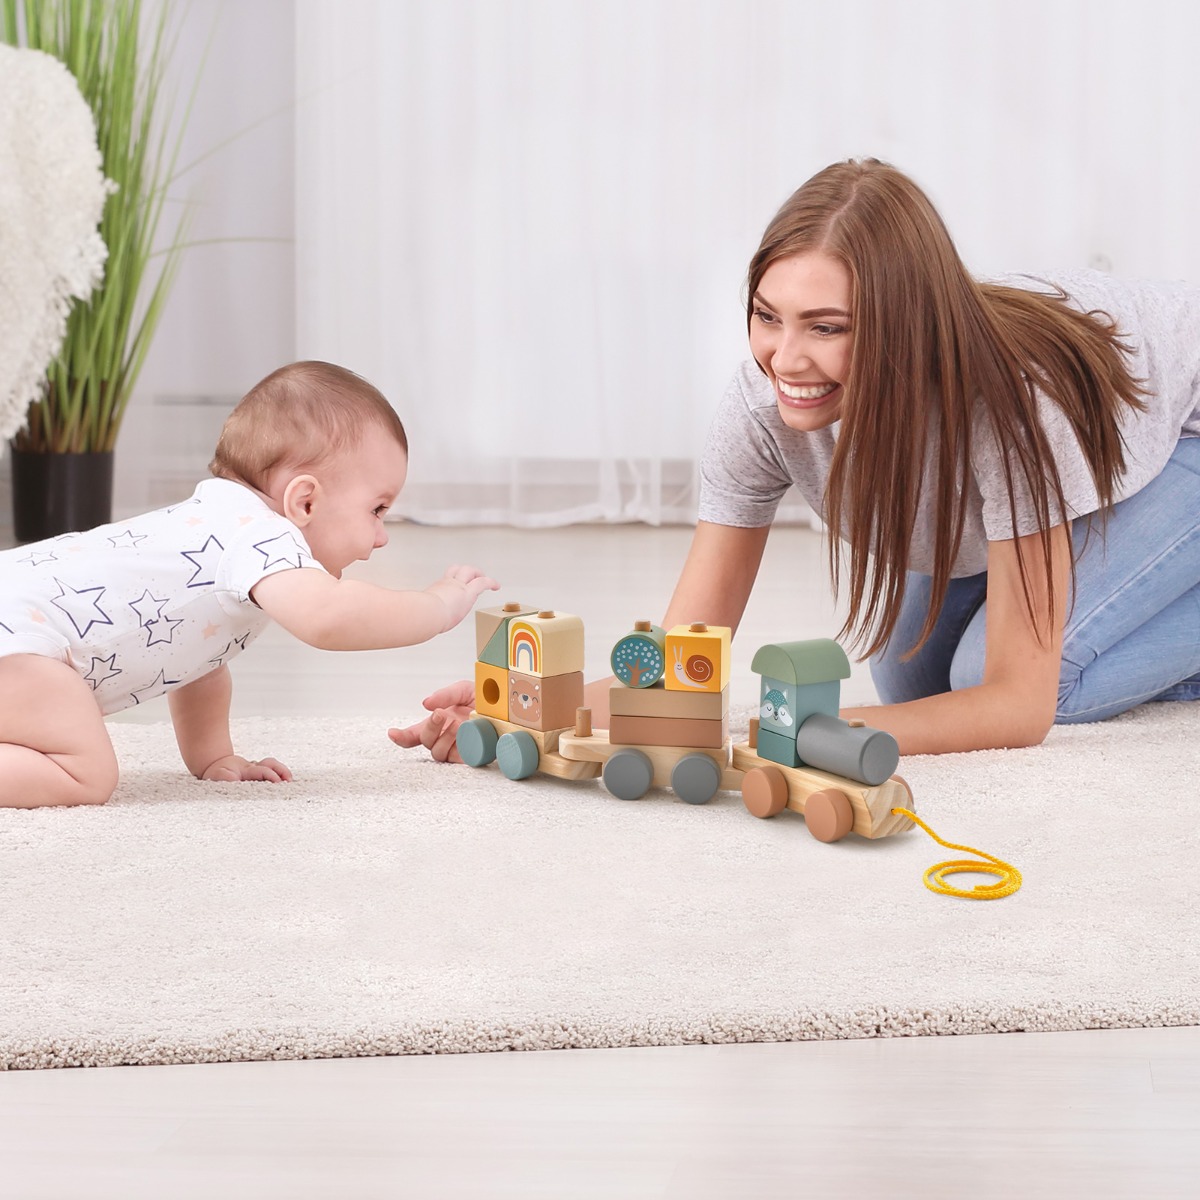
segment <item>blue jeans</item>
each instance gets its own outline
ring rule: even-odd
[[[1139,492],[1114,506],[1104,530],[1098,517],[1076,520],[1072,530],[1076,561],[1074,601],[1065,624],[1056,724],[1103,720],[1150,700],[1200,700],[1200,438],[1183,438],[1160,475]],[[929,606],[930,577],[909,572],[900,617],[888,646],[869,662],[881,702],[896,703],[980,684],[984,667],[987,573],[952,580],[936,625],[927,643],[906,663],[900,658],[915,643]]]

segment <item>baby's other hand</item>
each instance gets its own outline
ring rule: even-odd
[[[468,565],[454,565],[447,569],[442,579],[431,585],[425,590],[438,596],[447,607],[449,618],[443,632],[459,624],[471,610],[479,596],[486,590],[499,590],[500,585],[492,578],[484,575],[477,569]]]
[[[436,761],[456,763],[462,762],[456,746],[457,729],[469,715],[474,705],[474,684],[468,680],[462,680],[438,690],[423,701],[424,707],[432,713],[428,718],[407,727],[389,729],[388,734],[393,742],[405,748],[424,746]]]
[[[292,773],[284,764],[272,757],[257,761],[249,761],[237,755],[230,755],[217,760],[206,769],[201,777],[204,781],[226,782],[249,781],[263,781],[275,783],[292,781]]]

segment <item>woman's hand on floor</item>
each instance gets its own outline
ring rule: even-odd
[[[474,704],[474,683],[469,680],[461,680],[436,691],[424,699],[423,706],[430,712],[430,716],[408,727],[388,729],[388,736],[396,744],[405,748],[425,747],[436,761],[462,763],[456,744],[458,728],[470,714]]]

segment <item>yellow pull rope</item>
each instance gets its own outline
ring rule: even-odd
[[[974,848],[945,841],[914,813],[906,808],[898,807],[891,810],[893,814],[906,816],[923,829],[937,842],[944,847],[977,855],[989,862],[985,863],[969,860],[950,860],[936,864],[923,873],[926,887],[937,893],[971,899],[982,900],[998,899],[1013,894],[1021,887],[1022,877],[1017,868],[1001,859]],[[947,875],[965,872],[985,873],[998,876],[1000,881],[990,884],[979,884],[970,890],[955,887],[945,882]]]

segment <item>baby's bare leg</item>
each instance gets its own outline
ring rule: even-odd
[[[26,654],[0,658],[0,807],[31,807],[103,803],[111,797],[119,778],[116,757],[99,708],[86,681],[67,664],[45,657]]]

